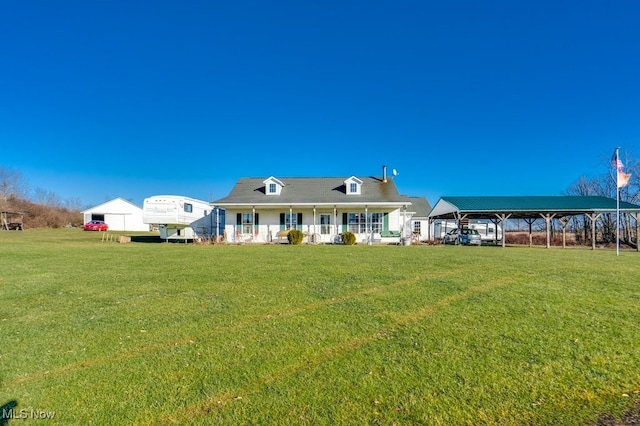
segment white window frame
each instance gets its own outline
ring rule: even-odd
[[[363,182],[361,180],[354,176],[352,176],[344,181],[345,189],[347,195],[358,195],[362,193],[362,186]]]
[[[357,234],[364,234],[372,232],[375,233],[381,233],[383,229],[384,219],[384,213],[380,212],[372,212],[368,213],[362,212],[355,213],[350,211],[347,215],[347,231]]]
[[[254,230],[254,218],[253,213],[241,213],[241,223],[242,233],[245,234],[253,234]]]
[[[292,213],[285,213],[285,230],[297,229],[301,229],[302,228],[297,226],[302,225],[297,223],[298,213],[294,212]],[[293,222],[292,220],[293,217]]]

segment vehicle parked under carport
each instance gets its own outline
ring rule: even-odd
[[[468,228],[464,228],[460,229],[454,229],[450,231],[444,236],[443,241],[445,244],[466,245],[481,245],[482,240],[480,235],[477,230]]]

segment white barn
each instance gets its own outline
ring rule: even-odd
[[[143,209],[133,203],[119,197],[83,211],[83,224],[93,220],[101,220],[107,223],[110,231],[149,231],[149,225],[143,222]]]

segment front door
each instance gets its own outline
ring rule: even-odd
[[[321,227],[320,231],[321,235],[331,235],[331,215],[329,214],[320,214],[320,223]]]

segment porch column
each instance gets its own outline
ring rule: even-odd
[[[256,230],[257,229],[256,224],[256,219],[255,221],[256,216],[255,209],[256,211],[255,206],[252,206],[252,216],[253,226],[251,238],[252,242],[254,237],[257,239]],[[258,231],[259,233],[259,230]]]
[[[369,224],[368,211],[368,207],[369,206],[365,205],[365,234],[368,242],[370,242],[369,237]]]
[[[316,206],[314,206],[313,209],[313,234],[317,233],[316,232]]]
[[[406,213],[407,205],[403,206],[403,212],[402,219],[403,217],[402,230],[402,234],[401,232],[402,238],[406,238]]]

